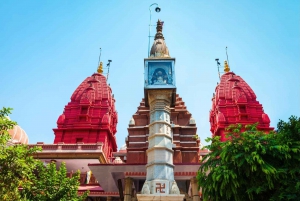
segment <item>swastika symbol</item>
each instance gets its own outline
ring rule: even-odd
[[[165,193],[165,183],[161,184],[162,183],[156,183],[156,193]]]

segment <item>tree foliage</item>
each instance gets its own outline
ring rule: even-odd
[[[267,134],[261,131],[258,131],[256,125],[243,126],[239,124],[227,127],[228,135],[227,133],[228,140],[222,143],[219,137],[210,138],[206,141],[212,141],[211,145],[205,146],[211,151],[203,160],[205,161],[199,170],[197,178],[199,186],[201,187],[204,200],[211,200],[215,201],[222,200],[233,200],[237,201],[256,200],[297,200],[300,196],[300,118],[293,116],[289,118],[289,122],[279,121],[277,132],[271,132]]]
[[[31,155],[41,149],[38,148],[28,148],[28,145],[16,144],[8,145],[10,139],[10,135],[8,134],[8,130],[13,128],[13,126],[17,123],[13,121],[6,117],[11,113],[12,108],[3,108],[0,112],[0,200],[21,200],[20,193],[18,187],[29,187],[33,184],[31,180],[33,176],[33,169],[37,168],[38,161],[33,158]]]
[[[60,168],[56,171],[56,165],[52,163],[45,166],[42,162],[33,158],[33,155],[42,149],[38,147],[30,147],[26,145],[10,143],[10,137],[8,130],[13,128],[13,126],[17,123],[6,117],[11,113],[12,108],[4,108],[0,110],[0,200],[3,201],[7,200],[40,201],[59,201],[57,200],[65,201],[69,200],[78,201],[83,200],[87,197],[88,192],[81,196],[76,195],[78,190],[80,173],[79,171],[70,178],[67,177],[67,170],[65,165],[63,162]]]
[[[70,201],[68,200],[76,201],[80,201],[84,200],[87,196],[88,192],[85,192],[82,196],[78,196],[77,192],[78,190],[80,174],[79,170],[70,178],[66,177],[67,171],[65,163],[62,163],[59,169],[57,171],[55,162],[52,162],[46,165],[41,163],[38,165],[37,172],[37,176],[33,178],[34,187],[28,188],[23,188],[22,193],[28,200],[35,201]]]

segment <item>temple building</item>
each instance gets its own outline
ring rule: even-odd
[[[158,200],[172,197],[177,200],[195,201],[200,200],[200,196],[195,177],[200,166],[202,157],[207,154],[209,150],[201,150],[202,146],[197,134],[196,122],[180,95],[176,93],[175,70],[175,58],[171,58],[162,31],[162,22],[158,19],[157,26],[157,32],[148,58],[144,58],[144,67],[141,63],[141,68],[145,68],[144,95],[132,117],[128,117],[128,135],[125,140],[126,144],[118,150],[116,142],[118,117],[115,105],[115,101],[112,90],[103,74],[102,61],[97,72],[86,78],[75,90],[57,121],[57,128],[53,129],[55,137],[53,144],[46,144],[39,142],[29,146],[40,146],[44,150],[34,156],[46,163],[56,162],[58,168],[61,163],[65,161],[69,176],[78,169],[81,171],[79,194],[89,189],[88,201],[123,200],[127,201],[142,200],[149,200],[151,194]],[[239,76],[230,71],[226,62],[224,72],[213,96],[209,120],[211,124],[211,131],[213,136],[221,136],[221,140],[226,140],[225,129],[228,125],[236,123],[249,124],[258,122],[258,128],[267,132],[271,130],[269,117],[263,110],[262,106],[256,99],[255,94],[248,84]]]

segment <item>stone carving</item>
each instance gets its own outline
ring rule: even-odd
[[[163,130],[163,124],[159,124],[159,133],[163,133],[164,128]]]
[[[170,135],[170,127],[167,127],[167,132],[166,130],[167,135]]]
[[[176,195],[180,194],[180,192],[178,187],[175,180],[174,182],[173,180],[172,184],[170,194],[178,194]]]
[[[164,114],[163,112],[159,112],[159,120],[163,120]]]
[[[151,102],[155,101],[154,102],[159,100],[163,100],[168,102],[169,104],[171,101],[172,91],[168,90],[152,90],[148,92],[149,103],[154,106],[152,108],[151,106],[149,107],[154,109],[156,105],[154,105],[156,104]],[[168,105],[167,103],[166,105]]]
[[[144,194],[150,194],[149,182],[147,181],[146,181],[143,186],[142,191],[141,193]]]

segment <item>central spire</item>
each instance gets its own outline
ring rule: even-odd
[[[159,58],[164,57],[170,57],[168,48],[167,48],[162,31],[164,22],[160,20],[157,21],[157,26],[156,28],[157,32],[154,39],[154,42],[151,49],[150,54],[150,58],[157,57]]]
[[[163,22],[159,20],[158,20],[156,29],[157,31],[156,36],[155,34],[155,39],[154,40],[161,39],[165,40],[164,39],[162,32],[163,24],[165,22]]]

